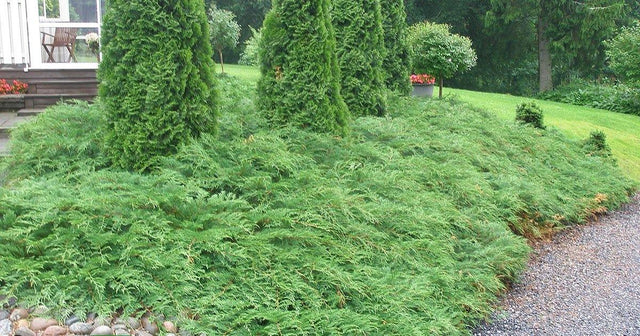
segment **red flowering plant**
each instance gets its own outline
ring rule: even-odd
[[[431,75],[425,74],[412,74],[410,77],[411,83],[414,85],[433,85],[435,82],[435,77]]]
[[[28,88],[28,84],[17,80],[15,80],[11,83],[14,85],[9,84],[5,79],[0,79],[0,95],[9,94],[23,94],[27,92]]]

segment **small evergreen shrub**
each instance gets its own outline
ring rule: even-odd
[[[545,127],[543,123],[543,113],[541,109],[538,105],[533,102],[529,102],[527,103],[523,103],[517,106],[516,111],[516,121],[521,123],[530,125],[540,129],[544,129]]]
[[[385,51],[380,4],[379,0],[333,0],[332,13],[333,25],[336,31],[338,65],[341,71],[341,93],[352,115],[357,116],[364,116],[369,115],[384,116],[386,108],[384,73],[382,64]]]
[[[409,95],[412,89],[409,79],[410,74],[411,60],[406,40],[407,29],[405,5],[403,0],[380,0],[383,26],[384,42],[386,54],[383,63],[383,67],[386,72],[386,84],[388,88],[397,92],[403,95]]]
[[[606,135],[603,131],[599,130],[595,130],[590,133],[589,138],[586,139],[583,144],[583,147],[589,155],[596,155],[604,157],[611,157],[611,150],[606,140]]]
[[[607,54],[610,63],[609,65],[614,71],[618,75],[623,79],[630,82],[634,82],[640,85],[640,21],[636,21],[633,26],[623,28],[621,32],[612,39],[606,42]]]
[[[258,107],[272,123],[278,125],[288,124],[317,131],[338,134],[346,134],[348,124],[349,112],[340,91],[340,72],[337,64],[335,35],[331,23],[328,0],[312,0],[308,1],[290,0],[279,0],[273,2],[271,11],[267,15],[264,22],[260,49],[261,77],[258,83]]]
[[[98,73],[100,81],[99,93],[107,115],[106,142],[107,153],[115,166],[129,169],[144,170],[153,166],[159,157],[176,152],[179,145],[190,138],[197,137],[203,132],[215,132],[217,98],[213,73],[212,49],[209,41],[207,19],[202,1],[196,0],[114,0],[109,2],[103,25],[102,47],[103,57]]]

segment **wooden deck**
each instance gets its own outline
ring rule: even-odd
[[[36,111],[41,110],[62,100],[70,100],[77,99],[91,101],[97,96],[98,90],[98,83],[95,70],[76,69],[54,70],[42,70],[30,69],[27,73],[21,68],[10,68],[2,67],[0,70],[0,78],[8,81],[17,80],[27,83],[29,87],[27,94],[21,96],[14,99],[0,99],[0,112],[4,111],[11,112],[18,112],[22,111],[27,114],[32,114]]]

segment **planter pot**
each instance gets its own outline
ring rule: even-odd
[[[14,112],[19,110],[25,108],[25,100],[23,94],[4,94],[0,96],[0,112]]]
[[[429,85],[413,85],[413,90],[412,94],[413,96],[422,97],[432,97],[434,88],[433,84]]]

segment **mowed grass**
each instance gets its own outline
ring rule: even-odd
[[[459,99],[472,105],[486,110],[505,120],[514,120],[516,106],[525,101],[535,101],[544,111],[545,124],[559,129],[569,138],[576,141],[586,139],[592,130],[601,130],[607,135],[607,139],[613,153],[625,175],[640,182],[640,117],[587,107],[576,106],[568,104],[533,99],[524,97],[446,88],[445,95],[457,95]],[[259,67],[225,64],[225,72],[239,79],[250,82],[257,82],[260,76]],[[220,71],[219,64],[216,71]]]
[[[640,182],[640,117],[632,115],[617,113],[604,110],[561,103],[501,94],[488,93],[446,88],[445,94],[456,95],[460,100],[489,111],[501,118],[507,120],[514,120],[516,106],[525,101],[534,101],[540,106],[544,113],[544,124],[560,129],[568,138],[579,141],[588,137],[590,132],[594,130],[602,130],[607,136],[607,140],[621,168],[627,176]]]

